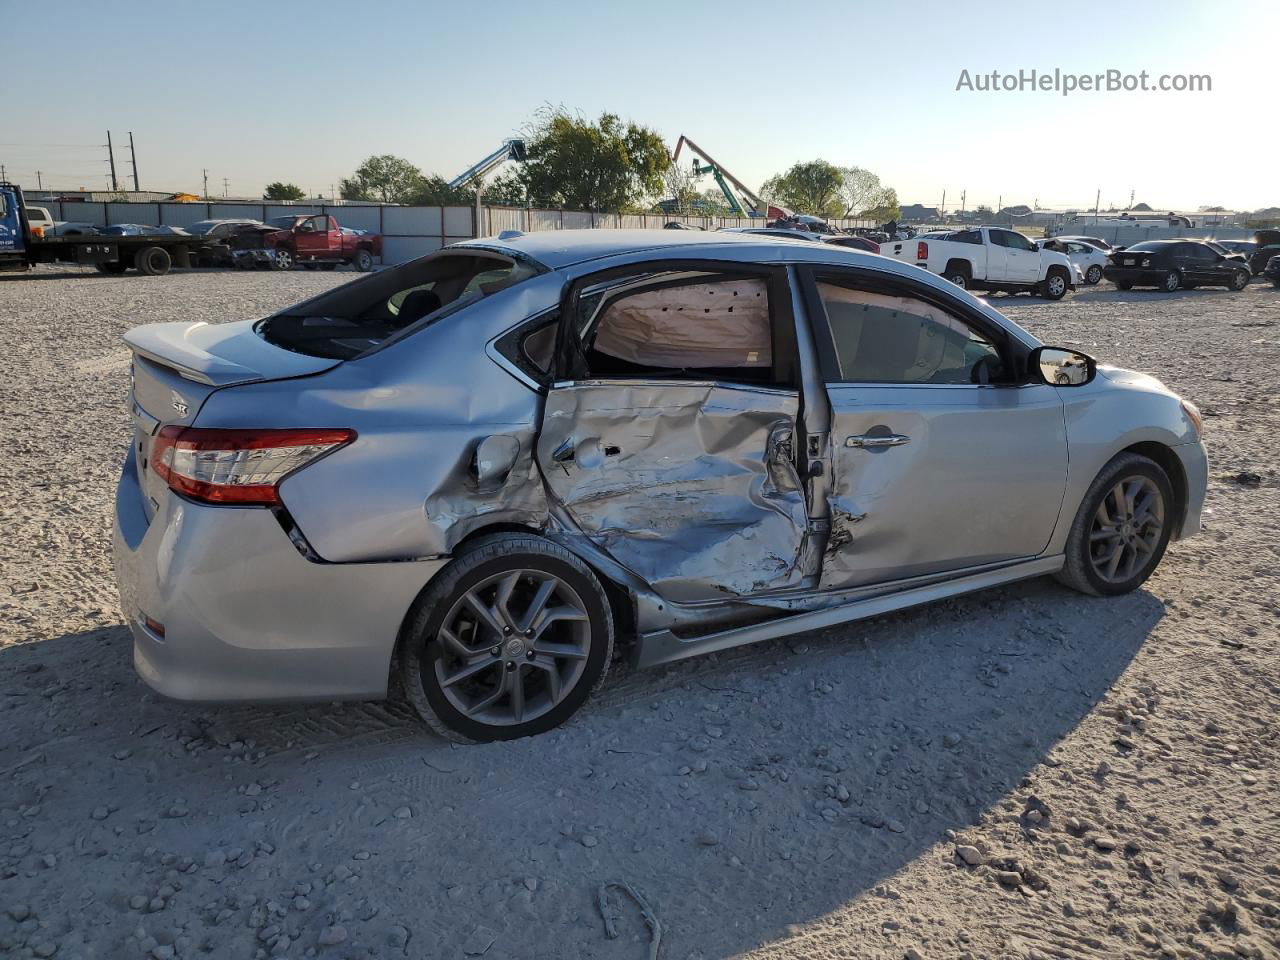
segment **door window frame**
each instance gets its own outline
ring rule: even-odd
[[[550,379],[555,387],[598,380],[625,380],[637,382],[662,382],[671,378],[657,377],[593,377],[585,367],[577,331],[573,329],[578,299],[583,289],[611,281],[651,274],[702,272],[721,275],[726,279],[758,279],[766,283],[770,319],[772,359],[770,381],[760,381],[691,377],[675,378],[683,382],[710,383],[745,389],[781,390],[798,394],[800,390],[800,363],[791,293],[786,267],[778,264],[704,259],[663,259],[642,261],[579,276],[565,286],[560,302],[558,326]],[[646,288],[660,287],[661,283]]]
[[[1028,378],[1028,358],[1032,350],[1009,331],[969,305],[931,287],[906,278],[860,268],[818,264],[797,265],[797,276],[804,305],[816,346],[821,374],[827,386],[892,387],[911,389],[1004,389],[1034,385]],[[989,341],[1000,354],[1001,362],[1010,373],[1006,382],[989,384],[937,384],[890,381],[852,381],[844,378],[837,359],[835,340],[818,286],[824,280],[876,294],[917,299],[953,315]]]

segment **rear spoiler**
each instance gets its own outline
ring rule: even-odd
[[[212,325],[205,322],[176,322],[135,327],[124,334],[123,340],[138,356],[172,369],[185,379],[217,387],[316,374],[340,364],[341,360],[296,354],[271,344],[247,329],[248,322]]]

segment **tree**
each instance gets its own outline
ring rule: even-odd
[[[874,205],[858,213],[857,218],[871,220],[876,223],[885,223],[891,220],[897,220],[901,214],[901,208],[895,190],[891,188],[884,188],[878,196]]]
[[[296,201],[304,199],[307,194],[296,184],[277,181],[267,185],[264,194],[264,200]]]
[[[567,113],[563,108],[543,109],[526,139],[527,160],[518,176],[534,204],[575,210],[622,211],[635,208],[643,199],[657,195],[663,187],[663,175],[671,164],[668,148],[656,131],[631,123],[625,123],[615,114],[606,113],[593,123]]]
[[[845,167],[840,169],[842,179],[838,191],[839,198],[844,207],[843,216],[848,218],[854,212],[878,205],[885,189],[877,175],[860,167]]]
[[[796,164],[784,173],[771,177],[761,188],[762,198],[801,213],[825,217],[838,217],[845,210],[840,194],[845,181],[841,169],[828,161],[819,159]]]
[[[423,188],[424,176],[418,168],[406,160],[390,155],[371,156],[358,167],[352,178],[344,178],[340,183],[340,194],[343,199],[377,201],[385,203],[411,203]]]

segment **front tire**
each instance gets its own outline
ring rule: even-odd
[[[473,743],[515,739],[541,733],[560,725],[580,708],[604,680],[613,654],[614,628],[611,606],[598,578],[578,557],[556,544],[532,534],[497,534],[479,539],[455,559],[423,593],[407,620],[400,657],[401,678],[407,697],[425,722],[436,732],[456,742]]]
[[[1099,265],[1095,264],[1088,268],[1085,274],[1085,282],[1089,285],[1096,285],[1102,280],[1102,269]]]
[[[291,270],[295,264],[295,259],[291,251],[286,248],[276,248],[272,256],[270,267],[277,270]]]
[[[1173,529],[1175,502],[1169,477],[1156,462],[1134,453],[1122,453],[1113,458],[1099,473],[1084,496],[1068,536],[1063,569],[1056,575],[1060,582],[1080,592],[1097,596],[1118,595],[1136,590],[1154,571],[1165,551]]]
[[[1068,278],[1058,269],[1052,269],[1040,286],[1040,296],[1053,301],[1061,300],[1065,295],[1069,286]]]
[[[1233,272],[1230,284],[1230,289],[1237,292],[1245,289],[1250,280],[1249,274],[1244,268]]]
[[[353,262],[355,269],[360,272],[368,272],[372,270],[374,263],[374,259],[372,253],[366,249],[361,249],[356,252]]]

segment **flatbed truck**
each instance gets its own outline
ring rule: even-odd
[[[199,238],[180,235],[96,235],[52,236],[44,227],[30,223],[21,186],[0,181],[0,273],[29,271],[38,263],[63,263],[95,266],[102,273],[121,274],[132,268],[145,275],[164,275],[174,266],[187,267],[192,265],[192,254],[204,245]]]

